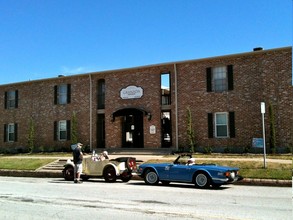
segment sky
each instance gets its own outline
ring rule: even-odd
[[[149,65],[247,52],[251,51],[256,47],[267,49],[292,46],[292,0],[130,0],[0,0],[0,85],[26,81],[53,78],[59,75],[71,75]]]

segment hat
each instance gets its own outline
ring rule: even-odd
[[[75,150],[77,146],[77,144],[72,144],[71,147],[72,150]]]
[[[103,151],[103,155],[106,155],[107,157],[108,153],[107,151]]]
[[[187,161],[190,162],[195,162],[195,158],[191,158]]]
[[[79,147],[82,147],[84,145],[80,143],[77,143],[78,148]]]

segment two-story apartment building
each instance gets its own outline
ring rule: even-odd
[[[262,122],[260,108],[260,103],[265,101],[266,107],[265,122],[267,146],[274,135],[277,150],[288,149],[293,146],[293,98],[292,75],[292,47],[265,50],[260,49],[250,52],[200,59],[151,65],[131,68],[90,73],[24,82],[0,85],[0,149],[5,150],[22,148],[27,149],[29,134],[33,134],[33,142],[36,147],[46,150],[51,149],[69,149],[73,135],[77,136],[79,142],[89,145],[91,149],[100,148],[112,149],[121,148],[141,148],[148,149],[169,148],[175,150],[189,145],[189,137],[186,130],[191,126],[194,133],[194,140],[199,149],[213,147],[213,151],[220,151],[224,149],[240,152],[252,146],[252,138],[262,138]],[[274,117],[270,116],[269,109],[273,110]]]

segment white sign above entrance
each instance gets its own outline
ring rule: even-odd
[[[123,99],[134,99],[141,98],[143,95],[143,89],[141,87],[133,86],[129,86],[125,88],[123,88],[120,92],[120,97]]]

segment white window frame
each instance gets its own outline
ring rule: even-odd
[[[58,104],[67,104],[67,95],[68,91],[67,84],[62,84],[57,87],[58,91],[58,97],[57,95]]]
[[[7,141],[10,142],[15,142],[15,124],[13,123],[9,123],[7,126]]]
[[[217,67],[213,67],[212,70],[212,90],[215,92],[221,92],[228,91],[228,73],[227,66],[219,66]]]
[[[227,112],[218,112],[213,115],[215,115],[214,119],[215,129],[215,137],[218,138],[228,138],[229,136],[229,121],[228,116],[229,118],[229,113]],[[221,125],[221,127],[226,126],[226,135],[219,135],[218,127],[220,127]],[[219,123],[217,119],[219,118],[217,117],[221,115],[224,115],[225,117],[226,123]]]
[[[66,120],[62,120],[58,122],[58,140],[61,141],[66,141],[67,139],[67,122]],[[61,132],[65,132],[64,133],[62,136]]]

